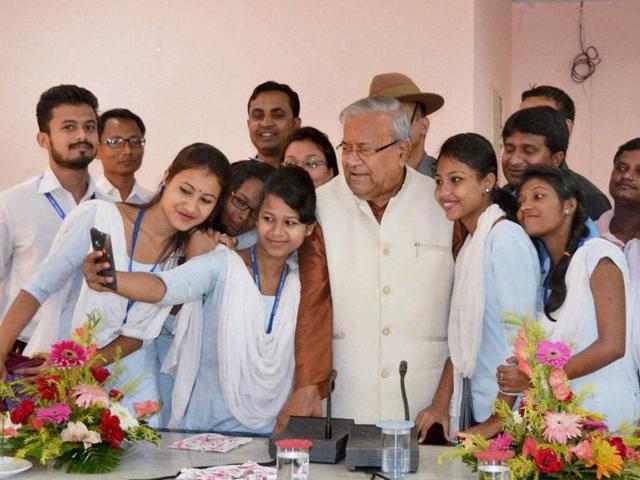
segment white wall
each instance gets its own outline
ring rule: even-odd
[[[570,78],[570,64],[575,55],[579,53],[578,20],[579,2],[514,4],[512,38],[512,111],[518,107],[521,92],[529,88],[529,84],[548,84],[563,88],[576,102],[576,121],[568,153],[568,162],[571,168],[588,177],[606,193],[614,154],[618,146],[630,139],[640,135],[640,0],[610,0],[584,2],[584,24],[586,36],[586,46],[594,45],[603,59],[594,75],[583,84],[576,84]]]
[[[107,2],[70,0],[0,0],[1,22],[0,43],[0,117],[5,125],[0,131],[3,173],[0,179],[0,190],[44,170],[47,155],[36,146],[35,106],[41,91],[60,83],[75,83],[90,89],[98,96],[102,110],[126,106],[142,116],[148,128],[146,155],[140,178],[152,187],[180,148],[194,141],[205,141],[220,147],[233,161],[254,153],[246,129],[246,102],[254,86],[268,79],[288,83],[301,95],[303,123],[314,125],[328,133],[335,145],[340,141],[341,130],[336,116],[343,107],[367,94],[371,76],[386,71],[400,71],[412,77],[421,88],[442,94],[447,102],[442,110],[434,114],[426,148],[433,153],[450,134],[475,128],[473,101],[474,90],[473,71],[474,0],[349,0],[298,1],[294,0],[195,1],[111,0]]]

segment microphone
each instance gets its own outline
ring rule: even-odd
[[[407,373],[408,367],[407,361],[402,360],[399,366],[400,382],[402,398],[404,407],[405,421],[409,421],[410,417],[409,416],[409,408],[405,385],[405,377]]]
[[[327,411],[324,438],[327,439],[332,439],[331,406],[331,396],[332,388],[337,376],[337,372],[334,368],[331,372],[330,377],[328,381],[328,392],[329,392],[327,400]]]

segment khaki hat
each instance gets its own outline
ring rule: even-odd
[[[386,73],[377,75],[372,79],[370,87],[369,96],[381,96],[394,98],[402,102],[415,102],[420,103],[425,107],[426,115],[433,113],[442,107],[444,103],[443,97],[434,93],[421,92],[417,86],[408,76],[398,73]]]

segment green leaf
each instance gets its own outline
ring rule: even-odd
[[[54,464],[54,470],[66,469],[67,473],[75,473],[96,474],[105,473],[114,470],[118,465],[125,450],[110,448],[107,443],[102,443],[85,450],[83,447],[68,451],[57,458]]]

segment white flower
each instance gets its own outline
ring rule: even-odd
[[[85,450],[91,447],[93,444],[101,442],[101,438],[99,433],[94,431],[89,431],[85,424],[82,422],[68,422],[67,427],[61,432],[60,436],[63,442],[83,442]]]
[[[521,414],[517,411],[513,411],[513,413],[512,414],[514,423],[517,425],[521,424],[523,422],[523,418]]]
[[[130,411],[119,403],[115,403],[110,406],[109,410],[111,414],[119,418],[120,422],[120,426],[122,430],[126,431],[139,426],[139,422],[130,412]]]

